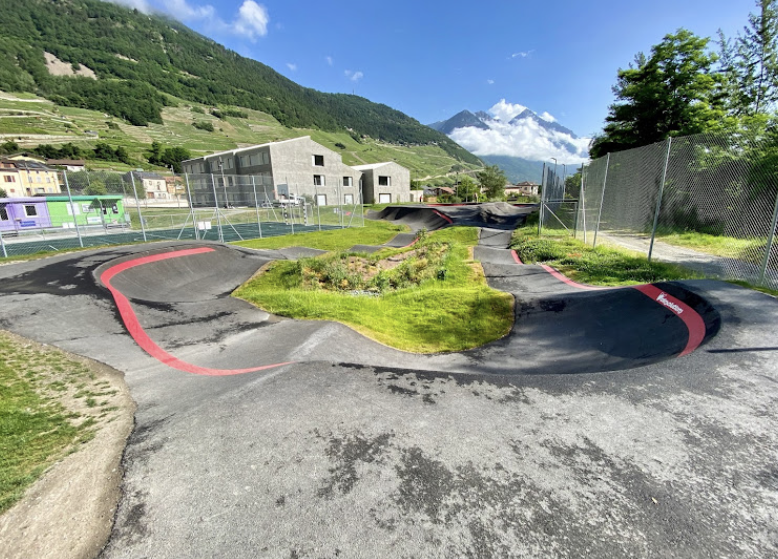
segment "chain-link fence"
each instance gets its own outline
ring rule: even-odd
[[[553,166],[544,165],[542,179],[539,224],[539,231],[543,228],[565,230],[573,233],[577,227],[579,201],[565,193],[566,166],[554,164]],[[558,172],[561,167],[562,173]]]
[[[61,171],[47,181],[33,182],[26,188],[28,197],[0,199],[0,258],[76,248],[168,240],[206,240],[229,242],[328,229],[365,226],[361,189],[340,184],[326,187],[318,185],[276,184],[263,175],[166,175],[136,171],[122,174],[109,172]]]
[[[594,245],[607,240],[660,259],[691,267],[710,277],[745,281],[778,289],[778,248],[775,243],[776,223],[778,219],[778,135],[730,133],[726,134],[705,134],[671,139],[639,148],[610,154],[585,166],[580,197],[572,233]]]

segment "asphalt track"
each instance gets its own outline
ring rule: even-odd
[[[492,286],[512,293],[516,300],[516,322],[508,337],[469,352],[423,356],[403,353],[368,340],[337,322],[287,320],[269,315],[228,295],[268,261],[313,253],[309,250],[252,251],[211,243],[159,243],[74,254],[0,267],[1,327],[94,358],[124,371],[137,405],[136,426],[125,453],[123,494],[112,535],[102,557],[552,557],[656,557],[775,556],[778,551],[778,474],[776,336],[776,299],[716,281],[674,282],[641,288],[589,289],[562,280],[546,267],[522,265],[507,247],[508,226],[482,229],[476,253]],[[426,209],[421,217],[403,211],[391,217],[428,225],[448,220]],[[434,208],[456,223],[456,209]]]

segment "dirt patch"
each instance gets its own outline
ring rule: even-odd
[[[22,499],[0,517],[0,556],[4,559],[19,559],[33,557],[40,559],[91,559],[98,554],[108,539],[120,493],[122,474],[120,463],[126,440],[132,430],[135,407],[122,373],[101,363],[75,355],[5,332],[0,331],[0,335],[8,337],[16,343],[48,352],[58,353],[87,367],[94,375],[92,388],[99,391],[97,395],[107,411],[95,424],[94,438],[52,465],[42,477],[28,489]],[[81,400],[65,394],[60,403],[68,409],[74,409],[81,405]],[[51,383],[57,383],[55,372]]]
[[[48,71],[51,75],[58,76],[80,76],[93,79],[97,79],[95,72],[89,68],[83,65],[78,65],[80,66],[78,70],[74,70],[72,64],[63,61],[59,59],[54,55],[44,51],[44,57]]]

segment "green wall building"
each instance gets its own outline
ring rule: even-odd
[[[73,227],[73,208],[75,212],[75,216],[78,226],[123,226],[127,224],[123,203],[122,195],[78,195],[72,197],[72,206],[68,196],[46,196],[46,200],[52,227]]]

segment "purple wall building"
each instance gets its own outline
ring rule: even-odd
[[[39,197],[29,198],[0,198],[0,231],[5,232],[21,231],[29,229],[51,227],[51,222],[46,199]]]

